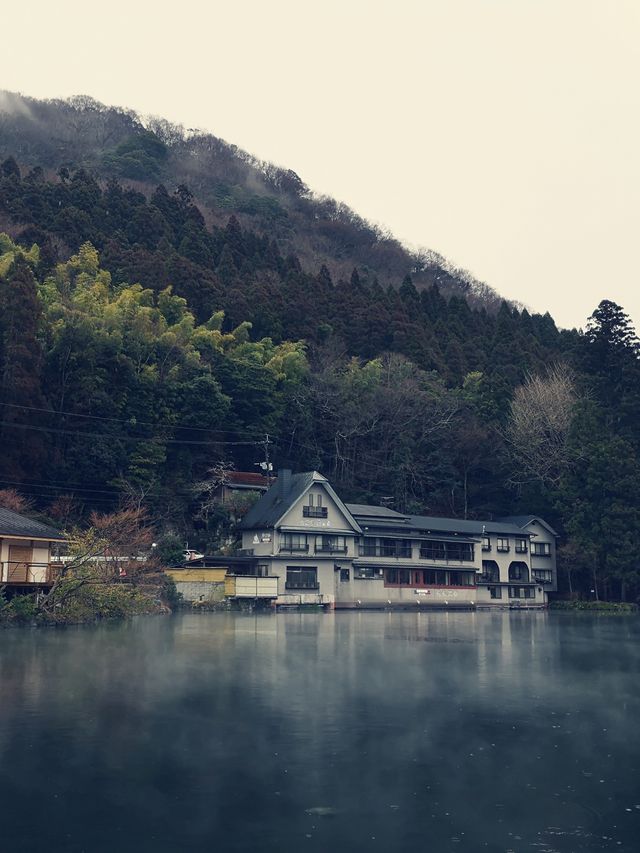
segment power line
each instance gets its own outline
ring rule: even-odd
[[[0,421],[0,426],[18,429],[28,429],[36,431],[79,436],[117,441],[132,441],[136,442],[147,441],[157,441],[167,444],[209,446],[255,446],[262,445],[263,441],[258,440],[248,441],[228,441],[224,440],[212,441],[201,441],[164,438],[160,436],[128,436],[94,433],[77,430],[69,430],[52,427],[46,427],[30,424],[22,424],[4,421]]]
[[[157,429],[164,427],[178,429],[183,429],[229,435],[239,435],[254,436],[257,440],[262,434],[260,431],[250,432],[239,430],[219,430],[211,428],[194,427],[181,423],[173,423],[165,422],[158,423],[135,420],[135,424],[130,418],[118,418],[86,414],[62,410],[56,410],[10,403],[1,402],[0,405],[23,410],[39,412],[54,415],[67,415],[73,417],[80,417],[88,419],[121,423],[125,423],[131,426],[151,426]]]

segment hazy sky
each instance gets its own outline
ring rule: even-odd
[[[408,245],[432,247],[509,297],[526,303],[538,311],[549,310],[561,326],[581,325],[603,297],[622,303],[640,329],[640,293],[636,266],[640,197],[640,0],[321,0],[246,0],[242,2],[117,0],[25,0],[2,10],[3,45],[0,57],[0,87],[39,97],[81,94],[211,131],[257,155],[294,169],[313,189],[345,201],[360,214],[386,226]]]

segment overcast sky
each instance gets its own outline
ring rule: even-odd
[[[636,263],[640,200],[640,0],[285,0],[182,0],[178,3],[111,0],[25,0],[2,10],[3,45],[0,57],[0,87],[37,97],[69,96],[80,93],[213,132],[261,157],[294,169],[313,190],[344,200],[360,214],[391,229],[404,243],[435,249],[505,295],[542,312],[548,309],[561,326],[581,326],[603,297],[621,303],[640,329],[640,293]]]

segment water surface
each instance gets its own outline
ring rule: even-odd
[[[144,618],[132,623],[73,629],[11,629],[0,634],[0,784],[2,850],[56,853],[207,851],[321,852],[362,851],[531,851],[537,853],[640,849],[639,720],[640,619],[628,617],[535,613],[438,613],[367,613],[250,615],[208,614]]]

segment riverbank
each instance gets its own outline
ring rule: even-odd
[[[549,604],[549,609],[556,611],[568,611],[575,612],[579,611],[592,612],[621,613],[636,613],[640,612],[639,606],[635,603],[621,602],[591,601],[574,600],[570,601],[554,601]]]

